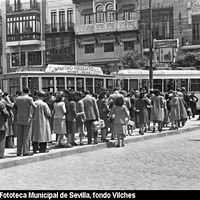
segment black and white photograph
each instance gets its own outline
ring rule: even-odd
[[[0,0],[0,199],[15,198],[22,198],[31,199],[36,198],[53,199],[84,198],[88,199],[105,198],[129,198],[134,199],[164,197],[169,198],[176,194],[185,197],[192,198],[192,192],[200,190],[200,38],[200,0],[37,0]]]

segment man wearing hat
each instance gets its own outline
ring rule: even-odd
[[[6,138],[5,126],[8,116],[9,115],[4,102],[2,101],[2,97],[3,93],[1,89],[0,90],[0,159],[3,159],[4,157],[5,146]]]

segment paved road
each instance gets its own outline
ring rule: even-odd
[[[119,190],[117,189],[126,190],[169,190],[192,190],[200,190],[200,135],[199,131],[195,131],[186,133],[138,142],[131,143],[122,148],[111,148],[73,155],[55,159],[23,165],[6,169],[0,170],[0,190],[13,190],[17,189],[28,190],[70,190],[74,189],[83,190]]]

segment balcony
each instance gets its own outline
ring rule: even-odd
[[[96,33],[108,32],[121,31],[125,31],[138,30],[138,19],[135,19],[131,20],[127,20],[108,22],[101,23],[89,24],[79,25],[75,26],[75,31],[76,35],[80,35]]]
[[[23,3],[11,4],[7,4],[6,7],[6,14],[15,14],[25,12],[32,12],[30,11],[34,12],[32,11],[36,12],[40,12],[40,3],[38,2],[34,2],[36,3]]]
[[[46,35],[48,33],[52,33],[67,32],[71,32],[69,31],[73,32],[74,30],[74,23],[68,22],[70,23],[63,23],[47,24],[45,26],[45,31]]]

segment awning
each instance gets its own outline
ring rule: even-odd
[[[135,4],[125,4],[127,5],[123,5],[119,10],[119,12],[127,10],[135,10]]]
[[[116,38],[114,34],[111,35],[103,36],[100,37],[100,43],[103,43],[101,44],[106,43],[115,42],[116,40]]]
[[[94,44],[96,43],[96,41],[94,37],[89,37],[91,38],[86,38],[82,39],[78,38],[80,39],[77,38],[79,42],[77,42],[81,45]]]

